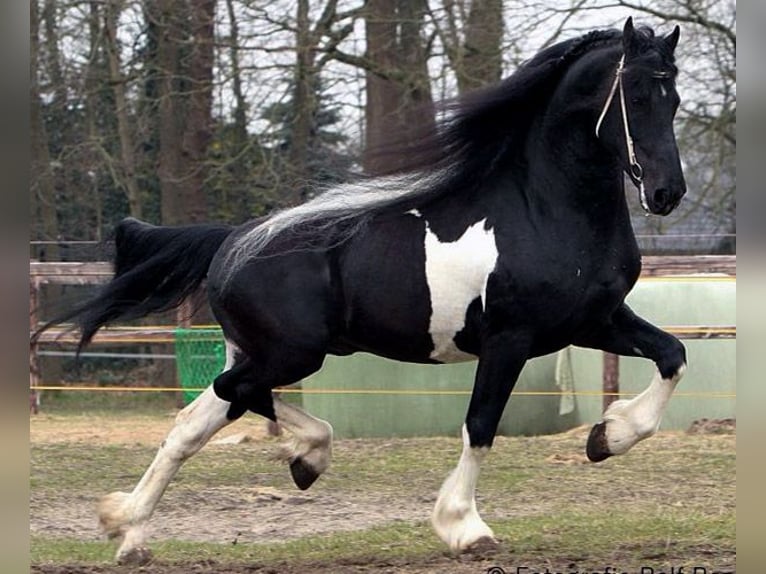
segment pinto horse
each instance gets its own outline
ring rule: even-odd
[[[624,453],[657,430],[664,408],[686,366],[685,349],[677,339],[632,313],[624,300],[640,274],[641,259],[627,209],[625,179],[638,189],[640,203],[649,214],[668,215],[687,191],[672,126],[678,103],[674,57],[680,28],[663,37],[628,20],[622,30],[601,30],[545,48],[498,85],[468,95],[448,106],[434,133],[421,145],[419,168],[333,187],[306,203],[236,227],[217,225],[159,227],[128,218],[116,228],[115,276],[93,299],[55,321],[73,321],[81,328],[81,349],[104,324],[176,307],[206,280],[209,302],[226,340],[226,368],[196,400],[181,411],[150,466],[131,493],[109,493],[99,504],[100,523],[109,536],[121,538],[117,561],[145,562],[145,526],[172,477],[216,432],[250,410],[280,424],[295,437],[287,462],[297,487],[307,489],[331,464],[332,427],[272,393],[275,388],[297,382],[320,369],[326,356],[365,351],[395,360],[418,363],[446,363],[479,359],[462,433],[463,451],[456,467],[441,486],[431,520],[437,534],[455,553],[495,539],[476,509],[475,492],[481,464],[491,447],[502,412],[526,360],[574,345],[653,360],[658,370],[647,389],[635,398],[613,402],[589,434],[585,452],[593,462]]]

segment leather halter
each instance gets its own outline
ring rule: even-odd
[[[632,138],[630,133],[624,89],[622,79],[625,61],[625,55],[623,54],[618,64],[610,91],[601,112],[596,125],[595,132],[596,137],[598,138],[601,125],[619,87],[619,95],[621,114],[626,144],[627,154],[630,167],[629,171],[630,175],[639,187],[641,204],[646,212],[650,211],[647,202],[643,180],[643,169],[636,157]]]

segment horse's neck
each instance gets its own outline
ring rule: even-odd
[[[530,203],[537,204],[537,210],[547,213],[554,213],[591,222],[596,228],[611,229],[621,233],[632,232],[623,183],[623,172],[616,159],[605,154],[603,148],[592,141],[588,125],[573,125],[563,122],[559,125],[555,124],[542,125],[538,134],[527,148],[527,193]]]

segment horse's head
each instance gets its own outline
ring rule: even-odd
[[[623,53],[612,80],[608,82],[608,92],[596,126],[596,134],[602,143],[619,157],[624,169],[640,192],[641,204],[647,212],[666,216],[678,205],[686,190],[686,186],[673,129],[673,120],[680,100],[675,87],[676,69],[673,56],[680,32],[678,26],[667,36],[657,38],[647,29],[635,30],[630,17],[624,26],[622,43]]]

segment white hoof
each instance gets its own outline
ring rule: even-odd
[[[143,566],[152,561],[152,553],[147,547],[143,546],[135,547],[123,551],[122,549],[117,551],[116,558],[116,562],[120,565]]]
[[[480,517],[475,507],[451,508],[440,499],[433,512],[431,522],[438,537],[445,542],[453,553],[460,553],[472,550],[479,547],[492,546],[497,545],[497,541],[492,530]]]

